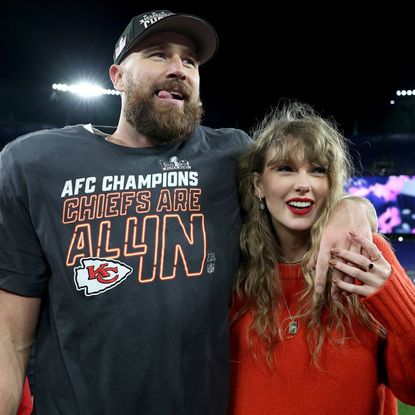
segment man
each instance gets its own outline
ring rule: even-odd
[[[35,409],[37,414],[226,414],[228,375],[228,341],[227,308],[238,259],[239,205],[234,169],[238,155],[250,141],[243,131],[232,129],[215,130],[200,126],[202,110],[199,94],[199,67],[213,56],[217,47],[217,35],[208,23],[195,16],[172,13],[164,10],[147,13],[134,17],[116,44],[110,76],[122,99],[120,119],[116,131],[108,136],[88,126],[75,126],[29,134],[7,145],[0,156],[0,413],[10,414],[17,409],[27,358],[36,326]]]

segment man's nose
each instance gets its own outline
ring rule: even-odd
[[[187,76],[183,62],[180,56],[179,55],[175,55],[169,59],[168,65],[167,76],[169,78],[177,78],[183,81],[186,80]]]

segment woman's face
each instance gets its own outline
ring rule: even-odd
[[[316,219],[319,211],[329,191],[329,182],[327,166],[323,166],[312,164],[305,160],[299,161],[281,161],[270,163],[276,155],[275,150],[270,148],[266,156],[265,167],[262,174],[257,173],[254,182],[256,195],[265,199],[265,203],[272,218],[272,222],[276,232],[280,235],[287,232],[294,233],[308,231]]]

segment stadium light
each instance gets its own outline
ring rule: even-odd
[[[119,91],[112,89],[105,89],[99,85],[87,82],[83,82],[79,83],[70,85],[62,83],[55,83],[52,85],[52,89],[62,92],[69,92],[84,98],[92,98],[104,95],[120,95]]]
[[[396,93],[397,96],[415,96],[415,89],[411,90],[397,90]]]

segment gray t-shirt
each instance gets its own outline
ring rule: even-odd
[[[38,415],[157,414],[226,414],[228,383],[228,337],[227,312],[232,283],[239,259],[238,239],[240,220],[235,164],[240,153],[251,140],[241,130],[200,127],[184,143],[146,148],[127,148],[107,142],[102,136],[79,125],[60,129],[41,131],[21,137],[6,146],[0,156],[0,288],[26,296],[42,297],[42,308],[36,340],[34,406]]]

